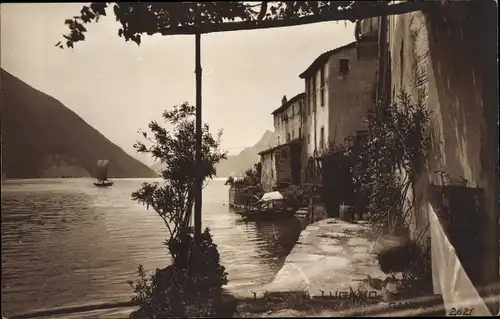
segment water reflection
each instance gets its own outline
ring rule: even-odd
[[[126,281],[136,278],[137,265],[142,264],[149,270],[165,267],[169,262],[168,252],[163,244],[167,234],[162,221],[155,213],[132,201],[130,194],[139,188],[143,180],[117,180],[112,188],[105,189],[94,187],[90,179],[8,181],[2,187],[2,240],[2,310],[6,316],[33,310],[129,300],[132,292]],[[211,228],[214,240],[219,247],[222,262],[228,273],[229,289],[237,289],[268,282],[273,279],[299,235],[301,227],[299,220],[291,219],[278,222],[254,223],[243,223],[237,214],[227,208],[227,188],[222,181],[213,181],[204,190],[204,225]]]
[[[237,221],[237,224],[244,225],[248,231],[254,231],[258,239],[257,244],[261,263],[268,264],[274,271],[278,271],[283,265],[284,261],[296,242],[299,236],[301,231],[305,228],[305,224],[300,220],[296,218],[288,218],[277,221],[261,221],[257,222],[253,221],[245,221],[241,219]]]
[[[297,240],[302,229],[302,224],[297,218],[288,218],[281,221],[275,222],[256,222],[256,231],[261,240],[261,256],[265,259],[284,259],[290,252]]]

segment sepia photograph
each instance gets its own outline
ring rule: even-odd
[[[83,318],[122,319],[277,317],[339,317],[500,316],[500,227],[498,46],[498,4],[496,0],[353,0],[345,1],[94,2],[0,3],[1,225],[1,319]]]

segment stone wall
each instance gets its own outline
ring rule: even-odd
[[[266,152],[261,154],[261,159],[260,161],[262,166],[261,177],[261,186],[265,192],[270,192],[276,185],[276,169],[275,158],[272,150]]]
[[[301,140],[295,140],[290,143],[273,148],[261,154],[262,171],[261,176],[261,184],[264,191],[267,192],[271,191],[280,184],[299,184],[301,179],[300,173],[301,167],[301,154],[302,156],[301,147],[302,143]]]
[[[427,162],[427,166],[421,175],[414,191],[418,202],[411,221],[411,231],[414,237],[419,236],[428,226],[427,212],[431,185],[443,185],[443,181],[435,171],[440,170],[445,172],[454,180],[465,178],[470,188],[483,188],[485,196],[483,206],[488,219],[488,228],[483,232],[486,252],[483,262],[483,283],[498,283],[498,272],[499,266],[496,228],[498,224],[498,146],[496,122],[498,118],[497,74],[496,43],[492,36],[486,36],[489,30],[494,34],[496,29],[486,25],[492,18],[487,15],[496,13],[495,3],[488,9],[476,4],[472,6],[464,2],[447,5],[425,17],[421,12],[392,16],[389,23],[389,46],[391,61],[392,94],[394,98],[402,88],[413,97],[414,102],[419,96],[431,112],[430,134],[431,140]],[[489,304],[492,313],[497,313],[499,304]],[[426,81],[421,81],[423,73]]]
[[[276,166],[276,179],[277,183],[293,183],[292,172],[292,164],[291,166],[292,158],[291,145],[284,145],[274,151]]]
[[[228,192],[229,194],[229,206],[232,207],[241,207],[247,205],[250,201],[254,200],[255,191],[254,188],[250,187],[230,187]]]
[[[328,142],[337,145],[341,145],[346,137],[355,135],[357,131],[365,127],[365,123],[364,118],[366,118],[368,109],[372,107],[374,103],[374,93],[377,77],[378,57],[372,53],[358,56],[357,48],[353,48],[341,52],[330,57],[329,62],[329,79],[328,88],[329,104],[328,121],[329,123]],[[350,66],[348,73],[344,75],[339,72],[339,64],[340,59],[348,59]],[[370,43],[363,43],[363,48],[368,47]]]

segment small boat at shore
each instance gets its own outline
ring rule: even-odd
[[[273,220],[294,217],[295,211],[291,208],[287,207],[284,201],[284,199],[281,193],[277,191],[273,192],[265,193],[261,199],[253,206],[249,207],[243,211],[235,212],[244,218],[248,220]]]
[[[113,185],[115,183],[112,181],[108,180],[107,175],[108,168],[109,162],[108,160],[98,160],[97,163],[97,182],[94,182],[94,185],[98,187],[109,187]]]

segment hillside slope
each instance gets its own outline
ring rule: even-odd
[[[2,174],[9,178],[72,177],[96,176],[96,163],[98,159],[110,159],[109,177],[121,178],[126,177],[157,177],[156,173],[144,164],[129,155],[56,99],[35,89],[2,69],[0,81],[1,89],[0,105],[2,116],[1,130],[2,138]]]
[[[216,168],[218,177],[243,176],[243,174],[247,169],[252,168],[255,163],[259,162],[260,159],[258,153],[261,151],[274,145],[275,139],[274,132],[267,130],[263,135],[259,141],[253,146],[244,148],[238,155],[234,155],[228,156],[227,160],[221,162]]]

